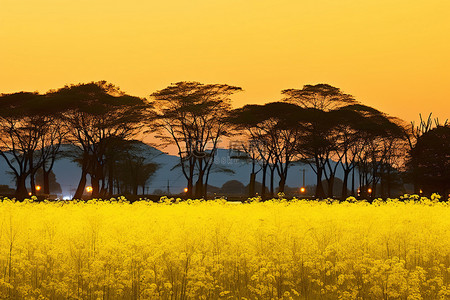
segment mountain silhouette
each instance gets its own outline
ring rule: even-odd
[[[186,181],[179,166],[179,157],[177,156],[168,154],[149,145],[140,142],[137,148],[137,153],[141,156],[146,158],[146,162],[158,163],[159,167],[155,173],[147,182],[146,191],[151,194],[158,190],[167,192],[168,188],[171,194],[181,194],[186,186]],[[231,180],[236,180],[248,186],[250,180],[251,164],[249,161],[235,158],[236,153],[232,153],[227,149],[217,149],[215,160],[209,179],[208,184],[216,187],[220,187],[225,183]],[[61,157],[55,163],[53,171],[55,173],[57,182],[60,183],[62,190],[62,196],[68,198],[73,194],[77,186],[81,173],[80,167],[68,157]],[[302,184],[302,169],[306,169],[305,185],[315,185],[315,174],[309,166],[304,164],[295,164],[290,167],[287,182],[288,187],[300,187]],[[0,185],[8,185],[14,188],[14,183],[11,175],[7,173],[9,169],[4,160],[0,160]],[[73,146],[67,145],[63,145],[62,151],[67,152]],[[256,176],[257,181],[261,182],[262,178],[261,171]],[[279,178],[275,174],[274,186],[277,186]],[[270,175],[268,172],[266,186],[269,186],[269,181]],[[337,178],[342,174],[338,171]]]

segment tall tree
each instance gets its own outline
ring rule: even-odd
[[[224,121],[228,115],[231,107],[230,96],[235,93],[242,90],[241,88],[224,84],[204,84],[197,82],[178,82],[150,95],[154,100],[152,104],[153,108],[149,117],[151,128],[157,132],[157,136],[161,139],[163,145],[174,143],[177,148],[180,160],[179,164],[183,174],[187,181],[187,196],[206,197],[209,174],[213,165],[215,153],[220,138],[228,134],[227,127]]]
[[[398,150],[405,149],[401,146],[404,139],[404,132],[402,127],[398,124],[397,120],[382,113],[375,113],[370,115],[366,115],[364,121],[360,126],[360,131],[363,135],[361,142],[363,146],[358,154],[357,161],[357,165],[359,173],[361,190],[361,196],[374,198],[376,196],[377,190],[377,186],[383,176],[384,168],[394,156]],[[368,192],[370,187],[371,192]]]
[[[383,118],[383,113],[371,107],[360,104],[351,104],[334,111],[338,113],[339,119],[337,127],[339,137],[338,141],[337,154],[334,156],[340,164],[343,170],[344,174],[342,190],[342,197],[344,200],[347,196],[348,183],[350,174],[352,171],[352,180],[351,185],[352,195],[355,196],[355,177],[354,179],[355,170],[358,160],[363,152],[367,147],[372,138],[376,138],[373,131],[378,125],[371,120],[377,116]]]
[[[263,161],[263,194],[265,189],[265,174],[267,165],[271,170],[271,186],[273,181],[273,172],[276,171],[279,178],[278,190],[283,193],[289,168],[297,158],[298,154],[298,145],[303,133],[303,123],[305,116],[305,110],[294,104],[279,102],[274,102],[263,105],[247,105],[242,108],[235,110],[230,121],[237,126],[237,128],[247,133],[258,151],[260,157]],[[273,192],[272,186],[270,191]]]
[[[291,103],[294,103],[304,108],[312,108],[324,111],[329,111],[337,109],[347,105],[351,105],[357,103],[352,95],[343,93],[340,89],[327,84],[317,84],[315,85],[306,85],[301,89],[286,89],[281,92],[285,97],[284,100]]]
[[[310,120],[305,144],[301,146],[304,157],[309,163],[316,175],[316,189],[315,196],[321,198],[325,196],[325,192],[322,185],[322,178],[325,177],[328,183],[328,195],[332,196],[334,181],[336,170],[336,166],[332,166],[330,160],[333,153],[337,153],[337,142],[339,138],[338,121],[331,112],[348,105],[356,104],[357,102],[352,95],[343,93],[340,89],[327,84],[319,84],[315,85],[306,85],[301,89],[286,89],[281,92],[285,96],[284,101],[298,105],[303,108],[310,108]]]
[[[82,154],[81,162],[82,174],[74,198],[81,198],[86,184],[87,175],[90,175],[93,190],[92,197],[106,196],[105,154],[108,148],[113,147],[115,139],[131,139],[143,125],[142,123],[144,111],[148,106],[148,102],[144,99],[127,95],[116,86],[103,81],[89,83],[66,86],[58,90],[47,93],[46,98],[54,108],[60,111],[68,133],[68,140],[80,149]]]
[[[47,141],[48,133],[51,129],[51,118],[47,114],[43,113],[41,100],[42,96],[35,93],[18,92],[20,93],[6,94],[0,96],[0,154],[5,160],[15,177],[16,183],[16,197],[22,199],[28,196],[28,192],[26,186],[26,178],[31,177],[31,190],[35,195],[34,182],[34,175],[38,169],[42,166],[45,159],[45,149]],[[36,103],[39,103],[39,109],[37,109]]]

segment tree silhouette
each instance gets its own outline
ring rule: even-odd
[[[160,165],[147,161],[153,158],[142,152],[146,145],[142,142],[135,140],[127,140],[116,138],[114,138],[108,142],[111,146],[106,149],[105,156],[105,173],[108,193],[111,195],[123,193],[131,193],[137,196],[139,187],[142,187],[142,194],[144,194],[147,180],[154,174]]]
[[[47,93],[46,98],[54,109],[61,112],[68,134],[68,140],[80,149],[82,155],[81,159],[82,173],[74,198],[81,198],[86,184],[86,176],[90,174],[91,180],[93,197],[103,196],[107,194],[105,176],[105,154],[109,148],[114,146],[115,139],[130,139],[142,127],[143,113],[148,104],[144,99],[127,95],[117,87],[104,81],[66,86],[58,90]]]
[[[450,125],[440,126],[429,130],[418,137],[417,142],[411,153],[411,158],[408,165],[413,168],[413,174],[415,181],[423,192],[429,195],[434,192],[437,192],[444,196],[449,194],[450,190]]]
[[[285,96],[284,101],[298,105],[303,108],[309,108],[309,123],[307,127],[307,134],[304,142],[301,146],[300,150],[303,154],[304,159],[309,163],[316,175],[316,197],[324,197],[325,193],[322,183],[322,177],[326,177],[328,184],[328,195],[332,197],[336,167],[329,164],[333,154],[341,153],[337,151],[337,141],[339,138],[339,125],[344,124],[341,119],[341,114],[331,113],[331,112],[348,105],[357,104],[357,102],[352,95],[343,93],[340,89],[327,84],[318,84],[316,85],[306,85],[301,89],[286,89],[281,92]],[[341,160],[339,154],[337,160]]]
[[[138,195],[138,190],[140,186],[142,189],[142,194],[145,194],[145,186],[148,179],[155,173],[158,168],[158,165],[154,163],[146,163],[144,157],[127,153],[117,162],[117,169],[119,184],[121,188],[121,193],[130,192],[134,195]]]
[[[36,172],[36,176],[35,180],[37,185],[45,186],[44,183],[47,180],[48,187],[48,193],[45,189],[41,192],[45,195],[54,194],[61,194],[62,190],[60,184],[57,182],[56,177],[52,170],[48,171],[47,179],[44,176],[44,172],[42,168]]]
[[[356,104],[357,102],[352,95],[343,93],[340,89],[327,84],[318,84],[316,85],[306,85],[301,89],[286,89],[281,92],[285,97],[284,101],[296,104],[304,108],[312,108],[324,111],[331,111],[347,105]]]
[[[263,186],[262,194],[264,197],[265,189],[265,179],[266,165],[271,169],[271,192],[273,192],[273,172],[276,171],[280,179],[278,186],[278,191],[283,192],[287,177],[289,168],[297,158],[298,154],[298,145],[303,133],[303,122],[305,118],[305,109],[293,104],[281,102],[274,102],[263,105],[247,105],[242,108],[235,110],[229,121],[239,129],[247,133],[259,152],[260,158],[264,161],[263,166]]]
[[[32,193],[36,194],[34,178],[34,175],[39,168],[42,167],[48,156],[47,150],[50,133],[54,128],[54,123],[50,115],[45,111],[48,109],[42,101],[42,96],[35,93],[20,92],[12,94],[4,94],[0,96],[0,154],[5,160],[14,175],[16,183],[16,190],[15,195],[18,199],[22,199],[28,196],[28,192],[26,186],[26,179],[30,177],[30,181]]]
[[[154,108],[149,118],[151,128],[157,132],[157,136],[161,139],[163,146],[174,142],[177,148],[182,172],[187,181],[187,196],[206,197],[208,180],[214,160],[215,153],[219,139],[227,134],[225,119],[231,108],[229,96],[243,89],[225,84],[204,84],[197,82],[178,82],[152,94]]]
[[[423,119],[422,114],[419,114],[420,120],[417,126],[414,122],[411,122],[410,126],[405,128],[405,136],[409,146],[409,155],[413,151],[419,138],[434,128],[441,126],[445,126],[449,125],[448,120],[441,124],[439,118],[432,118],[432,113],[430,113],[427,118],[428,119]],[[414,187],[414,191],[417,195],[420,189],[417,181],[416,183],[417,176],[414,176],[414,173],[417,173],[417,170],[414,170],[415,164],[409,164],[408,169],[408,174],[406,174],[406,180],[412,180]]]

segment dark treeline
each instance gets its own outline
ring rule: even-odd
[[[43,194],[49,194],[49,177],[55,162],[61,155],[69,156],[78,163],[82,171],[74,198],[81,198],[89,175],[92,187],[92,197],[107,197],[122,193],[138,194],[141,187],[143,194],[146,182],[159,166],[146,162],[140,151],[138,137],[152,136],[160,140],[160,146],[174,145],[178,151],[180,169],[187,182],[187,197],[206,197],[209,178],[219,140],[224,137],[229,137],[240,156],[252,163],[248,193],[250,197],[260,194],[263,198],[272,197],[275,193],[284,191],[289,168],[296,163],[307,163],[316,175],[315,197],[334,197],[336,173],[339,167],[343,170],[342,187],[342,198],[352,195],[367,198],[391,196],[393,188],[401,182],[412,182],[416,193],[430,194],[434,191],[446,196],[450,188],[450,126],[428,117],[417,125],[406,123],[359,102],[336,87],[325,84],[307,85],[300,89],[282,90],[282,101],[232,109],[230,97],[243,89],[225,84],[203,84],[196,82],[179,82],[151,94],[149,100],[128,95],[112,84],[102,81],[68,86],[42,94],[23,92],[0,95],[0,154],[6,162],[16,181],[15,195],[19,200],[28,196],[27,183],[31,188],[31,193],[36,194],[36,173],[43,174]],[[257,191],[256,173],[261,174],[262,182]],[[71,151],[61,151],[64,144],[72,144]],[[280,180],[274,183],[275,176]]]

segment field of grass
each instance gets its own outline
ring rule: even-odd
[[[124,198],[107,201],[69,202],[14,202],[5,198],[0,204],[0,298],[19,299],[450,299],[450,202],[412,196],[399,200],[360,202],[305,201],[301,200],[288,201],[281,199],[243,204],[231,204],[221,200],[209,201],[191,200],[179,203],[174,199],[163,198],[161,203],[139,201],[129,205]]]

